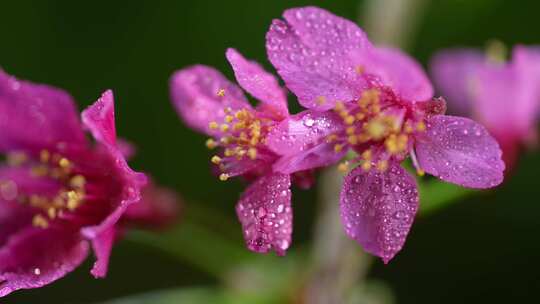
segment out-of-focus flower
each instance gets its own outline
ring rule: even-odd
[[[128,167],[123,153],[129,151],[126,145],[117,141],[115,129],[113,96],[111,91],[105,92],[98,101],[82,113],[82,125],[79,120],[71,96],[59,89],[16,79],[0,70],[0,153],[6,154],[5,161],[0,166],[0,296],[4,296],[16,290],[40,287],[61,278],[79,265],[87,257],[90,244],[97,259],[91,272],[96,277],[104,277],[107,271],[109,258],[113,244],[122,227],[118,222],[128,208],[153,200],[146,196],[140,204],[141,190],[147,181],[145,175],[134,171]],[[89,129],[95,140],[95,144],[87,140],[83,128]],[[139,213],[139,219],[152,219],[152,213]]]
[[[361,244],[365,250],[380,257],[387,263],[402,248],[418,208],[418,195],[415,180],[399,165],[409,154],[420,175],[427,172],[443,180],[474,188],[490,188],[502,182],[504,166],[499,146],[482,126],[469,119],[444,115],[446,103],[441,99],[433,99],[432,86],[419,65],[398,50],[374,47],[361,29],[351,22],[316,7],[288,9],[284,14],[284,20],[274,20],[267,36],[268,57],[289,88],[309,110],[286,119],[271,131],[267,139],[269,148],[284,157],[274,165],[276,170],[283,173],[309,169],[324,163],[330,163],[350,148],[359,156],[339,166],[346,172],[351,163],[361,164],[347,175],[341,194],[341,217],[346,233]]]
[[[536,129],[540,104],[540,49],[536,47],[516,46],[510,62],[505,62],[502,54],[496,52],[497,48],[491,48],[486,56],[477,50],[469,49],[462,49],[446,50],[439,53],[434,57],[431,63],[431,71],[436,85],[444,95],[448,97],[450,109],[462,115],[468,115],[484,124],[499,142],[503,151],[503,158],[509,168],[514,165],[521,146],[525,143],[530,143],[536,139]]]
[[[220,171],[219,178],[224,181],[233,176],[242,176],[249,180],[254,180],[242,195],[236,207],[237,214],[243,228],[243,232],[247,247],[252,251],[265,253],[271,250],[282,256],[291,243],[292,223],[291,194],[290,190],[291,180],[302,187],[309,187],[312,181],[310,172],[299,172],[293,176],[273,171],[272,166],[278,159],[278,155],[269,149],[267,142],[267,133],[281,121],[289,117],[285,90],[280,87],[276,78],[265,71],[259,64],[247,60],[234,49],[228,49],[226,54],[240,86],[261,102],[255,109],[250,105],[240,88],[226,79],[221,73],[210,67],[198,65],[182,69],[173,75],[170,83],[172,100],[179,114],[187,125],[212,137],[205,142],[209,149],[221,148],[211,160]]]

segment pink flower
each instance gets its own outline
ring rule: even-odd
[[[291,194],[290,190],[291,180],[304,187],[309,187],[311,183],[311,176],[309,172],[299,172],[292,176],[273,171],[272,166],[278,159],[278,155],[269,149],[267,142],[267,136],[270,130],[289,116],[285,90],[280,87],[276,78],[267,72],[258,64],[247,60],[234,49],[229,49],[226,54],[240,86],[261,102],[256,108],[251,106],[240,88],[226,79],[221,73],[210,67],[198,65],[183,69],[175,73],[171,79],[171,96],[178,113],[187,125],[212,137],[206,143],[209,149],[220,148],[218,153],[211,160],[218,168],[221,181],[234,176],[242,176],[249,180],[254,180],[242,195],[236,207],[237,214],[242,225],[247,247],[252,251],[265,253],[271,250],[282,256],[291,243],[292,223]]]
[[[289,9],[284,14],[284,20],[274,20],[267,36],[268,57],[289,88],[309,110],[286,119],[271,131],[267,138],[268,146],[283,157],[273,166],[275,170],[287,174],[333,162],[350,149],[358,155],[350,162],[361,164],[347,175],[341,194],[341,217],[346,233],[361,244],[365,250],[382,258],[385,263],[392,259],[402,248],[418,208],[418,194],[414,178],[401,167],[400,163],[410,155],[419,173],[427,172],[446,181],[473,188],[490,188],[502,182],[504,165],[501,160],[501,152],[496,142],[482,126],[469,119],[442,115],[445,111],[444,99],[433,99],[433,89],[422,69],[414,60],[397,50],[373,46],[361,29],[351,22],[316,7]],[[349,161],[339,166],[346,171]]]
[[[435,82],[443,93],[449,98],[451,108],[461,114],[472,116],[485,125],[498,141],[503,151],[503,157],[508,167],[514,164],[521,146],[526,143],[536,138],[536,127],[540,102],[540,49],[534,47],[516,46],[513,52],[512,60],[507,63],[492,56],[485,56],[479,51],[468,49],[447,50],[441,52],[434,57],[431,64],[432,72]]]
[[[128,167],[123,152],[128,152],[126,144],[117,141],[115,129],[113,96],[111,91],[106,91],[98,101],[83,112],[81,125],[71,97],[60,89],[18,80],[0,70],[0,152],[6,154],[6,162],[0,165],[0,261],[0,297],[19,289],[37,288],[55,281],[75,269],[88,256],[90,244],[97,259],[91,272],[96,277],[105,277],[113,243],[122,230],[119,220],[131,206],[137,206],[141,196],[141,189],[146,183],[145,175],[134,171]],[[91,144],[85,136],[83,128],[89,129],[96,142]],[[144,197],[142,204],[148,204],[150,197]],[[140,212],[136,214],[141,221],[144,215]]]

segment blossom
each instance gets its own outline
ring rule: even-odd
[[[91,245],[97,259],[91,271],[96,278],[105,276],[113,243],[122,230],[119,220],[130,207],[137,205],[147,179],[145,175],[134,171],[127,165],[124,154],[128,152],[127,145],[116,139],[113,95],[111,91],[106,91],[97,102],[82,112],[82,125],[78,118],[72,98],[62,90],[48,86],[19,80],[0,71],[0,153],[4,154],[6,160],[0,166],[0,296],[4,296],[16,290],[41,287],[62,277],[76,268],[87,256]],[[83,128],[89,129],[96,143],[88,142]],[[144,218],[144,213],[134,211],[136,216],[140,221]],[[147,204],[153,199],[146,195],[141,204]]]
[[[386,263],[401,250],[418,208],[419,199],[415,179],[401,167],[400,163],[410,156],[419,174],[426,172],[446,181],[473,188],[490,188],[502,182],[504,166],[499,146],[483,127],[470,119],[444,115],[446,102],[440,98],[433,98],[433,89],[422,69],[414,60],[397,50],[373,46],[363,31],[353,23],[316,7],[288,9],[283,14],[285,20],[274,20],[267,35],[267,47],[268,57],[287,86],[308,110],[284,120],[269,133],[268,138],[269,148],[283,157],[275,165],[275,171],[289,174],[297,170],[305,170],[335,161],[335,154],[343,155],[344,151],[355,151],[356,157],[338,166],[346,172],[352,164],[360,164],[345,177],[340,200],[340,213],[345,232],[368,252],[378,256]]]
[[[486,56],[479,51],[471,49],[457,49],[440,51],[431,61],[431,69],[435,83],[439,87],[440,91],[448,97],[450,108],[458,113],[471,116],[485,125],[498,141],[503,151],[503,157],[508,167],[512,166],[515,162],[521,146],[526,143],[530,142],[536,138],[536,126],[540,101],[540,50],[536,47],[528,47],[519,45],[514,48],[511,62],[506,62],[495,53],[492,47]]]
[[[226,55],[240,86],[261,102],[256,108],[251,106],[240,88],[226,79],[221,73],[210,67],[202,65],[196,65],[177,71],[171,78],[171,97],[179,115],[187,125],[194,129],[211,136],[205,144],[211,149],[219,148],[218,152],[211,159],[219,171],[219,177],[222,181],[235,176],[241,176],[252,182],[242,195],[236,206],[236,211],[243,228],[243,234],[248,248],[253,251],[264,253],[274,250],[278,255],[283,255],[291,243],[292,223],[291,194],[290,189],[291,181],[305,187],[311,186],[311,177],[308,171],[299,172],[293,175],[276,172],[271,167],[279,158],[277,154],[269,149],[267,143],[267,136],[270,130],[289,116],[285,90],[279,86],[277,79],[262,68],[259,64],[247,60],[234,49],[228,49]]]

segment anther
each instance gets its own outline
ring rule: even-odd
[[[216,128],[217,130],[219,126],[217,122],[213,121],[209,123],[209,128],[215,130]]]
[[[219,175],[219,179],[222,181],[225,181],[229,179],[229,175],[225,173],[223,173]]]
[[[215,164],[220,164],[222,160],[219,156],[215,155],[211,158],[211,162]]]
[[[219,97],[223,97],[225,94],[225,90],[223,89],[219,89],[217,93],[217,94]]]
[[[209,149],[213,149],[217,147],[218,144],[216,143],[214,139],[210,138],[208,140],[207,138],[206,144],[205,142],[207,148]]]

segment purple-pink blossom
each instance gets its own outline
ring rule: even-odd
[[[240,88],[228,80],[218,71],[210,67],[197,65],[180,70],[173,75],[170,83],[172,100],[181,118],[190,127],[211,136],[206,143],[208,149],[217,149],[216,154],[210,159],[215,165],[220,179],[225,180],[235,176],[240,176],[252,182],[241,196],[236,206],[236,212],[241,223],[247,247],[252,251],[265,253],[272,250],[282,256],[291,244],[292,224],[291,193],[290,188],[292,181],[302,187],[309,187],[312,181],[310,172],[302,171],[292,175],[273,171],[273,166],[280,156],[268,147],[267,137],[269,132],[279,123],[289,117],[287,105],[286,92],[278,83],[277,79],[262,68],[259,64],[247,60],[234,49],[228,49],[226,56],[233,69],[239,85],[260,102],[256,107],[252,107]]]
[[[79,266],[88,255],[91,246],[97,259],[91,271],[95,277],[105,277],[113,243],[131,217],[140,222],[145,218],[152,220],[155,215],[163,215],[163,208],[153,208],[130,210],[132,206],[143,204],[152,206],[152,197],[146,194],[141,202],[141,192],[147,181],[146,175],[134,171],[128,166],[124,154],[130,152],[130,146],[116,138],[113,95],[111,91],[106,91],[99,100],[82,113],[82,124],[79,119],[71,96],[59,89],[16,79],[0,70],[0,153],[4,154],[6,160],[0,164],[0,261],[0,297],[20,289],[37,288],[59,279]],[[86,138],[85,129],[89,130],[96,142],[91,142]]]
[[[491,188],[502,182],[504,166],[499,146],[483,127],[470,119],[444,115],[446,102],[441,98],[433,98],[432,86],[419,64],[398,50],[373,46],[361,29],[352,22],[315,7],[288,9],[283,14],[284,20],[274,20],[267,35],[267,47],[268,57],[287,86],[308,110],[285,119],[269,132],[267,141],[270,149],[282,157],[273,165],[275,171],[288,174],[336,162],[348,151],[356,151],[356,156],[339,166],[346,172],[351,165],[358,165],[345,178],[340,200],[342,224],[347,235],[358,242],[364,249],[388,262],[401,250],[417,212],[419,199],[415,179],[399,164],[409,156],[420,175],[426,172],[446,181],[473,188]]]
[[[450,108],[458,113],[470,116],[484,124],[499,142],[503,151],[503,157],[508,167],[513,165],[522,146],[537,139],[536,129],[540,104],[540,48],[519,45],[514,48],[511,61],[507,62],[493,53],[485,55],[479,51],[471,49],[458,49],[441,51],[432,59],[431,68],[435,83],[443,94],[448,97]]]

